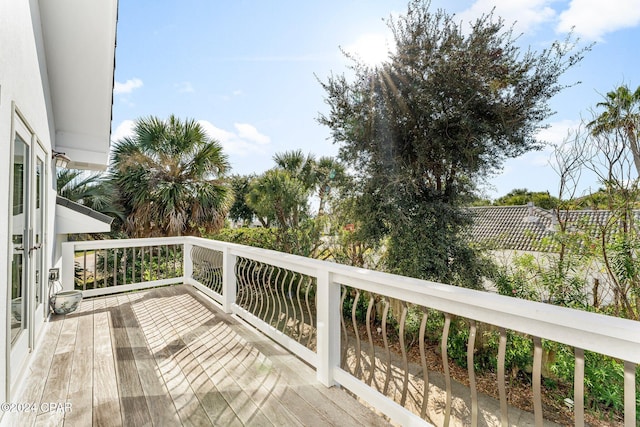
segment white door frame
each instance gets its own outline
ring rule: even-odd
[[[9,265],[7,293],[8,316],[7,333],[7,350],[8,396],[14,395],[30,354],[35,345],[36,333],[40,331],[45,318],[47,294],[45,284],[48,276],[46,272],[48,251],[46,244],[48,171],[51,166],[48,153],[40,143],[22,115],[14,105],[12,117],[12,129],[10,146],[11,166],[9,211]],[[15,328],[17,316],[12,312],[14,265],[16,254],[21,254],[20,290],[18,294],[21,298],[19,327]],[[15,175],[15,166],[22,161],[22,184],[18,186],[14,185]],[[23,159],[17,159],[20,153],[16,153],[17,139],[24,144]],[[16,188],[21,188],[22,200],[14,200]],[[14,213],[14,203],[22,204],[22,212]]]
[[[30,349],[34,348],[37,337],[44,323],[48,306],[48,275],[46,265],[48,243],[46,229],[48,217],[48,202],[47,193],[50,162],[48,162],[49,156],[34,135],[32,146],[32,164],[31,185],[32,215],[31,227],[33,231],[30,252],[30,274],[29,283],[33,291],[31,301],[34,307],[30,310],[32,317],[30,332]]]

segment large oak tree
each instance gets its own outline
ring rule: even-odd
[[[367,66],[354,58],[351,76],[334,75],[323,82],[329,111],[318,120],[331,129],[334,141],[340,145],[340,156],[354,172],[357,184],[353,192],[358,199],[359,233],[373,241],[384,242],[386,247],[386,267],[390,271],[417,277],[475,287],[479,287],[482,265],[464,240],[462,234],[470,219],[461,206],[473,192],[479,182],[499,170],[505,160],[542,147],[535,135],[552,112],[547,101],[567,86],[559,82],[560,76],[581,59],[584,49],[576,50],[574,41],[556,42],[543,51],[521,50],[504,22],[488,14],[467,27],[442,10],[431,13],[429,1],[412,0],[405,14],[387,21],[395,38],[395,50],[388,61],[374,67]]]

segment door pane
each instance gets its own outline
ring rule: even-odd
[[[27,300],[25,294],[25,247],[28,243],[26,238],[27,211],[27,200],[28,146],[17,134],[14,143],[14,149],[12,179],[13,190],[12,209],[13,214],[12,223],[12,240],[13,246],[11,296],[11,343],[15,342],[21,331],[27,327],[26,322],[27,316],[23,315],[26,311]]]

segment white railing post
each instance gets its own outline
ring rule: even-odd
[[[185,241],[183,244],[183,279],[185,284],[191,284],[192,280],[193,270],[193,264],[191,256],[193,245]]]
[[[75,286],[75,261],[74,257],[75,253],[75,246],[74,242],[63,242],[61,253],[62,255],[60,277],[62,288],[62,290],[74,290]]]
[[[225,313],[231,313],[233,304],[236,302],[236,280],[235,267],[237,258],[236,255],[230,254],[228,246],[223,248],[223,274],[222,297],[222,307]]]
[[[330,387],[336,384],[333,373],[334,369],[339,367],[340,355],[340,317],[341,313],[340,306],[340,286],[332,280],[331,273],[326,270],[319,270],[317,278],[317,353],[318,357],[317,372],[317,379],[325,386]]]

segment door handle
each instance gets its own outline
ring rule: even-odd
[[[29,249],[29,254],[33,251],[41,248],[42,244],[38,244],[34,246]]]

